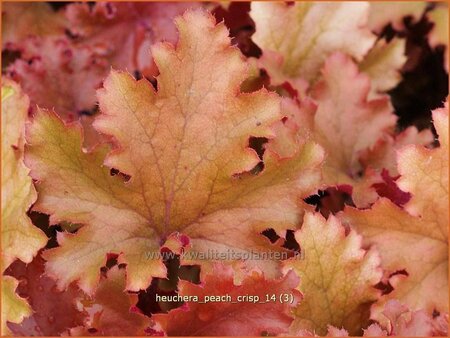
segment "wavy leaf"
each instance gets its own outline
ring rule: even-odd
[[[80,291],[72,285],[65,292],[57,291],[55,281],[44,275],[44,261],[41,256],[37,256],[30,264],[25,265],[24,263],[17,261],[10,266],[7,271],[8,275],[14,276],[20,282],[17,288],[17,294],[25,299],[30,303],[32,311],[29,317],[19,324],[9,324],[9,327],[14,334],[20,336],[56,336],[68,333],[68,329],[81,324],[85,314],[79,311],[76,306],[76,298],[80,296]]]
[[[120,2],[114,3],[100,2],[91,7],[87,3],[70,4],[66,10],[66,16],[69,22],[69,30],[76,35],[76,42],[93,46],[109,59],[114,68],[126,70],[133,72],[138,71],[147,77],[157,75],[158,70],[152,59],[151,44],[161,41],[167,41],[173,43],[177,42],[176,26],[172,23],[175,17],[184,13],[187,9],[199,7],[198,3],[183,2],[161,3],[131,3]]]
[[[432,21],[434,25],[429,35],[429,42],[432,47],[435,47],[440,45],[445,47],[444,58],[444,66],[448,73],[449,65],[449,17],[448,8],[447,4],[442,3],[441,5],[427,14],[428,18]]]
[[[389,273],[405,270],[407,274],[394,274],[389,280],[395,290],[386,295],[374,309],[373,317],[377,319],[385,302],[390,299],[398,299],[413,310],[424,309],[430,314],[435,310],[439,312],[448,312],[447,296],[448,292],[448,225],[449,221],[448,210],[448,107],[434,111],[433,116],[435,127],[439,135],[440,148],[428,149],[413,145],[406,146],[399,153],[398,158],[400,177],[397,183],[402,190],[411,193],[412,197],[405,206],[405,211],[383,198],[368,210],[358,210],[348,207],[341,215],[342,219],[363,234],[366,244],[375,244],[380,252],[383,267]]]
[[[286,270],[292,269],[299,275],[301,282],[298,288],[304,295],[304,299],[294,310],[295,320],[291,328],[292,333],[301,330],[308,330],[322,334],[326,334],[328,325],[346,329],[353,335],[358,334],[369,317],[368,304],[377,300],[381,293],[373,287],[380,281],[382,273],[379,264],[379,256],[375,250],[364,251],[361,247],[362,238],[352,230],[346,236],[346,231],[338,219],[331,215],[326,221],[320,214],[307,213],[300,230],[296,231],[295,237],[303,252],[304,259],[292,259],[285,262],[284,266]]]
[[[320,144],[325,149],[326,157],[323,168],[323,176],[322,183],[325,187],[329,186],[348,185],[352,187],[352,197],[356,205],[362,207],[374,202],[378,196],[371,185],[382,181],[380,174],[383,168],[370,165],[387,162],[366,161],[367,166],[363,166],[362,157],[381,141],[387,138],[393,138],[396,119],[388,98],[386,96],[370,100],[368,96],[370,89],[370,79],[366,74],[359,72],[357,65],[348,56],[338,53],[328,58],[322,71],[323,77],[312,89],[313,100],[306,98],[297,103],[293,100],[284,98],[282,108],[284,113],[288,118],[283,127],[279,122],[277,129],[277,137],[274,141],[275,150],[287,157],[296,149],[296,143],[310,139]],[[387,148],[384,157],[390,155],[394,150]],[[370,155],[375,157],[378,153]]]
[[[290,310],[300,298],[300,294],[295,289],[299,281],[293,272],[277,280],[267,280],[261,272],[254,271],[244,278],[240,284],[236,285],[233,281],[233,270],[218,264],[213,267],[213,273],[206,276],[203,285],[197,285],[184,281],[180,281],[180,295],[197,297],[198,301],[188,301],[180,308],[172,310],[167,314],[157,314],[152,317],[156,323],[167,335],[176,336],[226,336],[245,335],[249,336],[274,335],[287,332],[293,319]],[[282,297],[288,299],[292,297],[292,303],[288,301],[281,304]],[[270,301],[265,301],[268,294]]]
[[[24,319],[32,314],[32,310],[25,299],[17,295],[15,291],[17,287],[19,282],[15,278],[8,276],[2,276],[2,282],[1,280],[2,288],[2,321],[1,332],[2,336],[8,335],[12,334],[10,330],[7,326],[7,322],[14,323],[21,323]]]
[[[92,298],[85,297],[80,300],[83,305],[83,309],[90,314],[88,320],[81,326],[71,329],[69,334],[77,336],[118,336],[122,335],[135,336],[143,336],[150,324],[150,319],[139,312],[136,306],[138,296],[135,294],[128,294],[125,290],[125,270],[115,266],[107,272],[105,277],[101,279],[99,286]]]
[[[229,250],[241,252],[272,250],[268,240],[259,234],[267,228],[273,228],[283,236],[285,229],[294,227],[302,213],[296,204],[299,199],[314,191],[320,174],[317,169],[323,157],[321,149],[312,143],[304,143],[292,158],[281,160],[271,150],[264,154],[264,170],[257,175],[247,173],[261,161],[254,151],[248,147],[249,136],[274,137],[269,125],[281,118],[278,97],[263,90],[248,94],[239,94],[239,85],[246,77],[246,66],[238,50],[230,46],[226,28],[221,24],[216,26],[212,17],[201,11],[192,11],[175,20],[180,32],[180,40],[176,48],[169,44],[159,44],[152,51],[160,72],[157,91],[145,80],[137,81],[127,74],[113,71],[98,94],[102,113],[94,124],[100,132],[115,137],[115,150],[108,152],[105,146],[87,154],[81,150],[81,130],[75,125],[67,127],[51,113],[40,111],[29,130],[27,161],[33,177],[38,180],[39,198],[34,209],[51,214],[51,224],[64,220],[86,224],[75,234],[60,233],[58,239],[60,247],[46,251],[47,271],[58,280],[61,288],[78,279],[82,289],[91,294],[97,283],[100,267],[104,265],[107,253],[120,254],[119,261],[127,264],[127,290],[137,290],[147,288],[152,277],[165,277],[165,268],[160,259],[149,259],[149,253],[158,253],[160,247],[174,232],[181,232],[190,237],[192,251],[205,252],[213,245],[220,252]],[[277,275],[277,261],[260,261],[260,265],[267,274]],[[125,183],[121,175],[110,177],[110,167],[131,178]]]
[[[255,21],[256,29],[253,39],[262,50],[261,67],[266,69],[271,77],[271,81],[275,86],[289,80],[295,85],[303,81],[311,82],[317,78],[325,61],[332,53],[340,51],[349,55],[360,61],[373,45],[376,37],[366,28],[369,4],[364,2],[338,2],[334,3],[318,2],[296,2],[291,5],[280,2],[252,2],[251,7],[251,17]]]
[[[368,74],[371,80],[371,89],[369,97],[375,97],[381,93],[384,93],[393,88],[400,82],[401,78],[400,70],[404,65],[407,59],[405,55],[405,51],[406,41],[403,39],[395,38],[388,42],[383,39],[378,40],[372,49],[368,53],[359,65],[359,70],[367,74]]]
[[[15,49],[20,48],[22,42],[29,36],[52,36],[63,35],[66,23],[61,12],[54,12],[48,3],[5,2],[2,7],[2,49],[7,48]]]
[[[29,105],[29,99],[15,82],[3,78],[2,85],[2,209],[2,272],[17,258],[27,263],[31,262],[39,249],[46,245],[47,239],[43,232],[33,225],[27,215],[28,209],[36,199],[36,192],[32,184],[32,179],[28,176],[29,170],[23,165],[24,134]]]
[[[88,112],[94,109],[97,102],[95,90],[100,87],[103,80],[107,75],[110,69],[107,61],[91,48],[87,47],[78,47],[74,45],[67,38],[59,37],[57,38],[29,38],[23,42],[21,50],[21,57],[8,67],[7,71],[10,76],[21,85],[25,93],[30,97],[32,109],[37,105],[42,108],[53,109],[65,120],[69,121],[76,120],[82,112]]]
[[[370,3],[370,12],[368,25],[374,32],[380,33],[386,25],[391,24],[394,29],[400,31],[405,30],[404,19],[408,17],[412,18],[413,22],[418,21],[421,17],[425,10],[427,5],[425,1],[396,1],[394,2],[374,2]]]

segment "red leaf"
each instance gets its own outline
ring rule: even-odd
[[[167,314],[158,314],[153,316],[154,320],[168,335],[217,336],[259,336],[264,333],[274,335],[286,332],[293,319],[288,311],[296,304],[300,297],[300,293],[294,289],[300,281],[292,271],[280,279],[272,280],[267,280],[261,273],[254,271],[244,278],[241,284],[237,285],[233,282],[233,270],[221,265],[215,265],[212,274],[207,275],[202,286],[183,281],[180,282],[180,295],[198,296],[198,301],[188,301],[183,307],[172,310]],[[279,297],[284,294],[292,295],[292,303],[281,303]],[[203,304],[204,298],[213,296],[224,297],[222,301],[213,301]],[[275,301],[266,302],[266,295],[274,296]],[[240,300],[239,296],[253,296],[254,299]],[[254,297],[260,297],[257,303]]]
[[[5,272],[9,275],[16,277],[19,281],[17,292],[21,297],[26,298],[34,311],[33,315],[27,318],[20,324],[14,324],[10,323],[9,327],[15,335],[32,336],[53,336],[62,334],[68,329],[81,324],[84,317],[83,313],[77,310],[75,302],[76,298],[80,296],[80,292],[75,286],[69,286],[67,290],[63,291],[57,290],[56,283],[50,278],[44,275],[44,261],[39,254],[29,265],[16,260]]]

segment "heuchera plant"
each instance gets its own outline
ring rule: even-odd
[[[204,336],[265,335],[312,336],[423,336],[448,334],[449,117],[447,96],[448,44],[448,9],[446,3],[404,2],[388,3],[349,2],[159,3],[3,3],[2,8],[2,239],[2,335]],[[417,108],[419,120],[404,115],[399,92],[414,81],[427,57],[444,81],[442,88],[420,93],[429,106]]]

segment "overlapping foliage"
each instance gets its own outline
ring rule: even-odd
[[[400,124],[391,90],[400,84],[406,71],[418,62],[405,32],[422,21],[431,25],[424,35],[429,51],[441,55],[439,67],[445,73],[448,57],[448,9],[444,4],[343,2],[265,2],[222,4],[218,3],[125,3],[67,4],[58,10],[45,3],[7,3],[3,5],[2,162],[2,335],[308,335],[446,335],[448,322],[448,104],[444,95],[425,114],[432,112],[433,127]],[[160,301],[161,294],[179,301]],[[227,300],[204,302],[209,296]]]

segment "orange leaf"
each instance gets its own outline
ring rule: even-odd
[[[63,220],[86,224],[75,234],[59,234],[60,247],[46,251],[47,271],[58,279],[61,288],[78,279],[83,290],[92,293],[98,280],[98,273],[108,253],[120,254],[119,261],[127,264],[127,289],[136,291],[147,287],[152,277],[165,277],[165,267],[158,257],[149,259],[173,233],[181,232],[190,237],[192,252],[205,252],[212,248],[220,252],[233,251],[243,252],[275,250],[275,246],[259,233],[273,227],[282,237],[286,229],[295,227],[302,214],[298,201],[315,190],[320,176],[318,169],[323,156],[321,148],[310,142],[303,143],[292,157],[280,160],[270,149],[263,155],[264,170],[257,175],[249,172],[261,161],[255,151],[248,147],[249,137],[274,137],[270,126],[281,118],[279,97],[265,90],[241,95],[238,88],[248,72],[239,50],[231,46],[227,30],[223,24],[215,25],[214,18],[202,11],[190,11],[175,20],[181,35],[177,47],[164,43],[153,48],[153,55],[160,71],[157,92],[147,80],[136,81],[129,74],[113,71],[98,94],[102,113],[95,122],[95,128],[115,139],[115,149],[110,152],[104,147],[86,153],[81,150],[81,129],[75,125],[67,127],[54,115],[43,111],[39,112],[29,130],[27,159],[33,177],[38,180],[39,198],[34,209],[51,214],[51,224]],[[276,261],[249,261],[250,265],[258,265],[269,275],[279,275]],[[110,178],[110,167],[123,174]]]
[[[90,313],[90,318],[84,325],[70,330],[71,335],[80,336],[88,336],[92,335],[99,336],[143,336],[150,323],[150,319],[139,312],[136,307],[138,295],[134,294],[128,294],[125,290],[125,270],[114,266],[107,272],[106,276],[100,282],[99,286],[92,299],[87,298],[80,300],[85,310]]]

